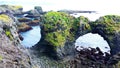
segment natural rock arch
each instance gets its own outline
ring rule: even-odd
[[[91,22],[86,18],[83,16],[81,16],[77,18],[75,18],[64,13],[58,12],[53,12],[51,11],[44,15],[43,24],[42,22],[41,31],[42,37],[40,42],[35,46],[33,47],[35,47],[39,50],[40,47],[46,45],[46,44],[53,47],[53,50],[57,52],[56,55],[59,52],[59,53],[64,53],[61,55],[65,55],[66,54],[65,51],[66,47],[70,47],[70,43],[72,43],[71,46],[75,45],[73,44],[75,40],[76,39],[80,36],[90,32],[93,33],[97,33],[103,37],[108,43],[110,46],[111,50],[111,54],[115,54],[119,52],[117,51],[120,51],[120,45],[119,43],[120,39],[118,38],[120,35],[119,36],[120,28],[119,30],[120,24],[120,16],[110,15],[105,16],[101,17],[97,20],[95,22]],[[72,38],[72,42],[70,41]],[[45,50],[47,49],[45,46]],[[61,52],[60,51],[57,50],[61,50]],[[70,39],[65,39],[68,38]],[[62,40],[62,44],[61,43]],[[60,46],[62,45],[62,47]],[[50,31],[51,30],[53,31]],[[59,36],[61,37],[58,37]]]

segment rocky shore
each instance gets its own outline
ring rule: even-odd
[[[120,68],[120,52],[119,54],[120,48],[120,38],[119,40],[120,31],[119,26],[120,28],[120,16],[114,15],[108,15],[101,17],[95,21],[93,22],[89,21],[89,19],[83,16],[76,18],[66,13],[62,12],[58,12],[50,11],[45,13],[43,12],[41,7],[37,6],[32,10],[25,12],[22,11],[23,7],[19,6],[1,5],[0,8],[0,68]],[[103,37],[108,43],[111,49],[111,54],[105,53],[105,54],[100,50],[102,49],[98,48],[84,49],[80,51],[76,50],[75,45],[75,41],[78,37],[88,33],[91,33],[97,33]],[[19,32],[24,32],[32,29],[31,25],[32,26],[37,26],[35,25],[40,25],[41,29],[41,33],[42,37],[40,41],[34,46],[28,49],[24,48],[20,43],[23,39],[19,34]]]

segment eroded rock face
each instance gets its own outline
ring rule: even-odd
[[[7,13],[8,14],[4,13],[0,15],[0,68],[17,68],[15,67],[20,68],[30,68],[31,66],[30,62],[30,58],[27,51],[20,45],[20,40],[17,32],[18,30],[17,31],[17,26],[15,21],[13,17],[12,19],[11,16]]]

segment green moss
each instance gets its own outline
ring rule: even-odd
[[[84,17],[85,16],[81,16],[79,17],[74,19],[73,28],[75,32],[78,32],[78,30],[80,35],[82,35],[91,31],[91,28],[88,18]],[[75,34],[74,32],[74,36],[75,35],[77,34],[78,36],[78,33]]]
[[[8,15],[4,14],[0,14],[0,20],[6,23],[8,23],[12,20]]]
[[[97,26],[98,25],[102,25],[100,26],[105,32],[105,34],[112,35],[116,32],[120,32],[120,28],[119,30],[120,26],[120,16],[112,15],[107,15],[102,17],[101,17],[96,21],[95,21],[94,25]]]
[[[45,33],[46,31],[45,36],[45,40],[49,42],[51,45],[56,46],[61,46],[65,44],[67,38],[68,39],[70,40],[73,39],[73,35],[72,37],[70,31],[73,21],[74,23],[74,20],[71,20],[74,18],[69,15],[65,13],[61,12],[54,12],[52,11],[47,13],[44,15],[43,23],[45,24],[43,24],[44,28]]]
[[[5,34],[11,39],[9,40],[13,40],[13,37],[10,31],[9,30],[5,30]]]

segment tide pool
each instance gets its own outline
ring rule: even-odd
[[[41,37],[40,30],[40,26],[32,26],[33,29],[26,32],[22,32],[20,33],[21,35],[24,39],[25,40],[21,41],[21,44],[25,47],[30,47],[34,46],[38,41],[39,43],[39,41]]]

